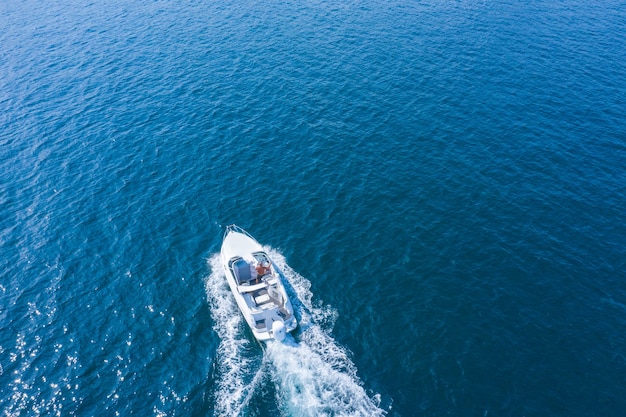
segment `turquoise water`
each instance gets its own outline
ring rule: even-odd
[[[626,407],[626,260],[626,9],[623,2],[449,2],[315,1],[217,2],[107,1],[85,4],[9,0],[0,4],[0,409],[4,415],[307,416],[489,416],[622,416]],[[284,271],[301,326],[288,343],[261,349],[238,313],[217,259],[224,224],[240,224],[261,242]]]

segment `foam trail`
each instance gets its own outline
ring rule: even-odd
[[[272,343],[268,345],[267,351],[272,377],[277,386],[277,399],[282,413],[286,416],[302,417],[307,416],[381,416],[385,414],[366,393],[355,375],[334,367],[335,359],[333,353],[321,354],[310,347],[305,342],[295,343],[292,338],[292,343]]]
[[[349,358],[348,352],[331,337],[330,332],[337,317],[337,312],[328,306],[313,302],[313,295],[310,290],[310,282],[290,268],[281,253],[269,247],[263,247],[287,278],[285,284],[299,321],[297,341],[289,334],[284,343],[268,343],[263,358],[254,358],[255,354],[250,352],[255,342],[245,330],[246,325],[231,294],[223,271],[219,254],[214,255],[208,260],[212,272],[205,283],[215,330],[220,338],[217,355],[218,367],[215,415],[244,415],[253,393],[271,378],[276,386],[277,406],[283,416],[382,416],[387,414],[377,406],[377,401],[369,397],[361,385],[356,368]]]
[[[289,267],[281,254],[269,247],[264,247],[268,254],[285,275],[290,296],[299,319],[300,327],[299,341],[295,341],[290,335],[284,343],[269,343],[266,352],[273,380],[276,384],[279,407],[284,415],[291,416],[382,416],[387,414],[377,406],[377,402],[369,397],[361,385],[357,375],[357,369],[350,359],[347,351],[331,337],[330,332],[337,317],[337,312],[328,306],[313,302],[313,295],[310,290],[310,282]]]
[[[215,415],[241,415],[255,389],[261,382],[264,367],[261,361],[254,361],[248,352],[253,348],[252,341],[245,333],[246,324],[241,315],[230,291],[223,271],[219,254],[215,254],[209,260],[211,272],[205,283],[207,296],[214,324],[214,329],[218,334],[220,341],[217,351],[217,388],[215,394]]]

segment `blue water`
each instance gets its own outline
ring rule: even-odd
[[[0,413],[7,416],[149,416],[624,416],[626,409],[626,7],[623,1],[345,1],[102,1],[82,4],[61,0],[45,2],[8,0],[0,3]],[[238,313],[217,259],[224,224],[242,225],[264,245],[284,271],[301,326],[288,344],[260,348]]]

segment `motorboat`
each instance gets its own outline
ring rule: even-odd
[[[221,248],[221,257],[227,281],[242,314],[256,339],[260,341],[276,340],[281,341],[286,337],[286,333],[293,331],[298,326],[294,311],[283,284],[284,275],[272,261],[261,245],[249,234],[241,228],[235,225],[228,225],[225,231]]]

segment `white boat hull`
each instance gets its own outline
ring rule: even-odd
[[[280,341],[284,339],[286,333],[293,331],[297,327],[297,323],[291,302],[288,297],[282,282],[283,277],[282,273],[272,261],[259,243],[241,228],[231,225],[226,228],[221,250],[221,257],[227,281],[239,308],[253,334],[258,341],[265,341],[275,339]]]

